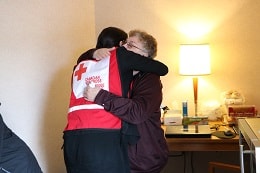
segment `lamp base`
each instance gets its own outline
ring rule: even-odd
[[[194,97],[195,112],[195,116],[198,116],[198,77],[194,77],[193,79],[193,83]]]

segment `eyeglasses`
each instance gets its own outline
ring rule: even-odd
[[[130,42],[124,41],[123,44],[126,44],[127,48],[132,49],[130,48],[135,48],[141,50],[142,52],[149,53],[147,51],[136,46],[132,43]]]

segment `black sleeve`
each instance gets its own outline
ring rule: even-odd
[[[161,62],[142,56],[131,51],[129,51],[124,47],[120,47],[119,49],[118,47],[117,54],[118,60],[123,69],[128,70],[135,70],[144,72],[148,72],[156,74],[160,76],[163,76],[167,74],[168,72],[168,67],[164,64]]]
[[[90,49],[84,53],[78,58],[77,63],[78,64],[82,61],[86,60],[93,59],[93,56],[94,52],[98,49],[94,48],[92,49]]]

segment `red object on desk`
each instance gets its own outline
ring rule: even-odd
[[[231,117],[255,117],[256,113],[256,110],[254,105],[230,105],[229,107],[228,105],[228,110],[230,118]]]

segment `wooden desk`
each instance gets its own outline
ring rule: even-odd
[[[182,172],[189,173],[194,172],[194,165],[195,161],[193,159],[193,153],[199,151],[197,152],[210,151],[212,152],[217,151],[232,151],[239,152],[239,138],[238,134],[235,138],[229,139],[221,139],[215,136],[211,136],[211,138],[166,138],[170,152],[179,152],[183,153],[184,157],[183,164],[183,169],[185,170],[182,170],[182,166],[177,165],[175,169],[174,167],[175,172]],[[204,162],[197,161],[196,163],[204,163],[203,166],[199,169],[207,170],[208,166],[206,160],[206,164],[204,160]],[[219,122],[210,122],[209,125],[212,126],[215,124],[222,124]],[[226,130],[227,127],[223,126],[220,126],[219,130]],[[177,156],[169,154],[169,157],[175,157]]]
[[[168,145],[170,151],[239,151],[239,140],[238,136],[232,139],[220,139],[214,136],[210,137],[212,138],[166,138]]]
[[[229,139],[221,139],[214,136],[213,136],[210,138],[166,138],[168,145],[170,151],[239,151],[239,139],[238,134],[235,138]],[[210,124],[217,123],[215,122],[211,122]],[[222,130],[221,128],[225,128],[220,126],[220,130]]]

